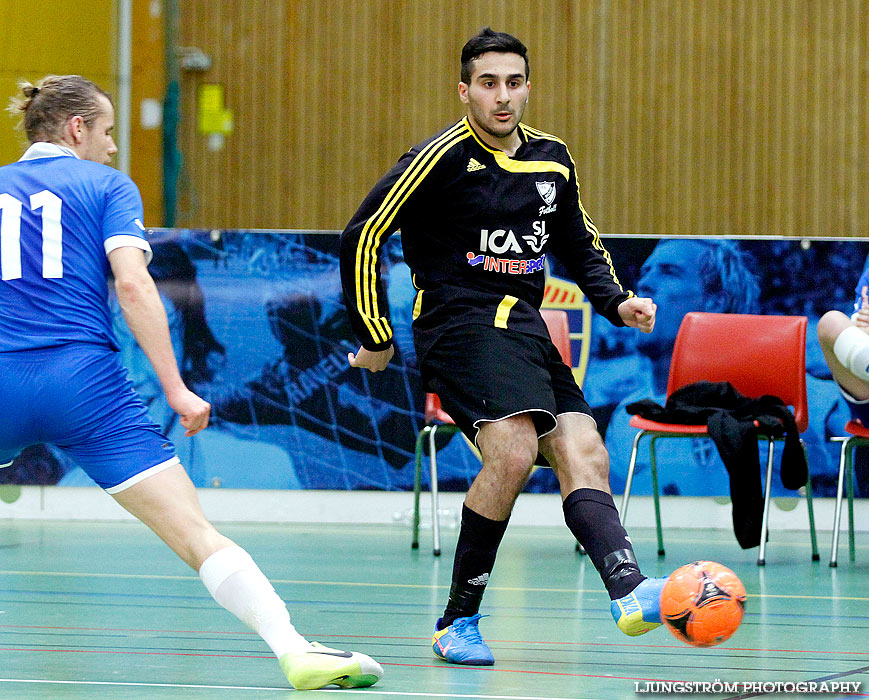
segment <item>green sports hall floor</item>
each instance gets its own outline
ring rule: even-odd
[[[845,537],[837,570],[829,568],[829,532],[820,532],[821,561],[812,564],[807,534],[772,531],[765,568],[756,567],[756,550],[740,551],[731,532],[666,530],[667,557],[657,558],[653,531],[633,528],[632,537],[646,574],[663,575],[685,562],[702,558],[724,562],[740,575],[749,594],[746,617],[731,641],[710,650],[683,646],[663,628],[639,638],[624,637],[609,618],[608,599],[589,560],[576,554],[566,529],[515,527],[508,531],[484,603],[482,631],[497,658],[494,668],[451,667],[432,657],[429,634],[448,593],[455,531],[446,531],[443,557],[433,558],[424,531],[421,551],[411,552],[409,529],[398,524],[377,526],[319,525],[225,525],[221,529],[251,552],[287,602],[297,628],[311,639],[368,653],[383,663],[385,677],[370,689],[303,691],[310,697],[522,699],[556,698],[593,699],[640,698],[648,680],[740,683],[738,692],[704,694],[706,698],[759,697],[740,684],[748,682],[861,681],[857,697],[869,695],[869,537],[858,535],[856,562],[849,562]],[[262,700],[294,697],[265,644],[212,601],[197,577],[138,523],[49,522],[9,520],[0,523],[0,698],[12,700],[35,698],[118,698]]]

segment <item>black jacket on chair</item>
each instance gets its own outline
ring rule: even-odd
[[[758,436],[784,437],[785,443],[781,465],[781,483],[788,489],[798,489],[808,482],[808,467],[793,414],[779,397],[765,395],[756,400],[743,396],[728,382],[708,382],[703,381],[684,386],[670,394],[663,408],[649,399],[627,405],[626,411],[656,422],[706,426],[728,472],[730,482],[734,531],[741,547],[747,549],[759,545],[763,507],[760,464],[757,445]]]

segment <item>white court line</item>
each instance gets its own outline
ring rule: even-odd
[[[201,689],[225,690],[288,691],[292,688],[283,687],[239,686],[186,684],[93,681],[50,680],[42,679],[14,679],[0,678],[0,683],[19,683],[42,684],[108,686]],[[331,695],[342,693],[364,694],[370,697],[374,695],[402,697],[435,698],[452,698],[458,700],[593,700],[580,698],[569,698],[550,696],[483,695],[477,694],[457,694],[387,691],[382,691],[378,689],[368,688],[364,689],[333,689],[317,691],[305,691],[306,696],[312,693],[321,692]]]
[[[177,580],[200,581],[200,577],[193,575],[170,575],[136,574],[109,572],[75,572],[51,571],[0,570],[0,575],[33,576],[108,579],[159,580]],[[373,582],[300,580],[270,578],[271,583],[302,585],[387,588],[420,589],[449,589],[450,585],[416,584]],[[487,586],[487,590],[521,592],[541,592],[573,594],[579,592],[601,592],[597,589],[584,590],[571,588],[511,587],[503,587]]]

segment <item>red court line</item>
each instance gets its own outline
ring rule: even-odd
[[[20,625],[0,625],[0,629],[66,630],[73,631],[139,632],[162,633],[246,636],[259,637],[256,633],[244,630],[235,632],[214,630],[179,630],[171,629],[80,627]],[[628,649],[657,649],[664,650],[685,647],[680,644],[642,644],[586,642],[489,639],[488,643],[560,646],[586,646]],[[869,651],[828,651],[801,649],[729,647],[720,647],[720,651],[735,652],[774,652],[804,654],[849,655],[869,656]],[[428,642],[428,637],[371,635],[348,635],[320,633],[314,636],[343,639],[390,640]]]
[[[6,648],[1,651],[69,653],[120,655],[118,654],[139,655],[154,655],[180,657],[236,658],[243,659],[273,659],[273,656],[194,653],[170,652],[154,652],[110,650],[56,649],[34,648]],[[581,678],[600,678],[618,680],[653,681],[675,682],[668,679],[610,676],[606,675],[574,673],[497,668],[485,668],[469,666],[463,666],[456,669],[465,672],[476,671],[492,673],[513,673],[547,675]],[[418,664],[392,663],[386,662],[381,665],[420,668],[445,668],[445,664]]]
[[[249,659],[273,659],[274,655],[250,655],[228,654],[191,653],[187,652],[155,652],[116,650],[101,650],[67,649],[29,648],[2,648],[3,652],[11,651],[30,652],[71,653],[94,654],[106,654],[159,655],[164,656],[197,657],[232,658]]]
[[[10,625],[0,625],[0,629],[6,628],[15,629],[52,630],[85,631],[126,632],[178,633],[193,634],[247,635],[259,637],[256,633],[242,629],[236,632],[215,630],[180,630],[137,628],[139,629],[125,628],[85,627],[61,626]]]
[[[465,671],[475,671],[487,673],[513,673],[547,675],[562,676],[580,678],[600,678],[610,680],[658,681],[663,682],[679,682],[673,679],[630,677],[608,675],[572,673],[549,671],[540,671],[517,669],[510,669],[474,666],[459,666],[458,669]],[[395,663],[389,662],[381,665],[421,668],[438,668],[442,669],[447,668],[447,664],[417,664]],[[456,666],[452,664],[448,666],[452,670]]]

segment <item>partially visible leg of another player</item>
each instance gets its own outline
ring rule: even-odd
[[[565,522],[577,540],[585,549],[600,575],[611,599],[611,612],[620,630],[630,636],[638,636],[660,626],[660,593],[667,578],[647,578],[641,574],[629,536],[622,525],[609,488],[609,459],[607,451],[591,417],[583,413],[559,414],[557,429],[540,439],[540,450],[557,474],[562,496]]]
[[[181,559],[198,572],[204,584],[216,601],[264,639],[279,660],[281,669],[295,689],[314,689],[334,684],[346,688],[369,686],[382,677],[382,667],[371,658],[358,652],[345,652],[310,643],[295,630],[285,604],[246,551],[219,533],[203,514],[192,483],[180,463],[152,475],[113,496],[119,504],[153,530]]]
[[[860,405],[869,400],[869,335],[862,329],[857,327],[848,316],[838,311],[829,311],[822,316],[817,327],[818,338],[827,363],[836,382],[851,403]]]

